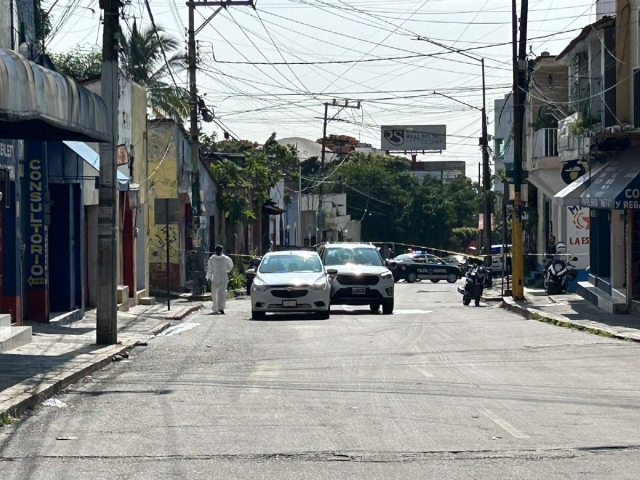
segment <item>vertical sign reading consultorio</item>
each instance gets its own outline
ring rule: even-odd
[[[47,256],[48,252],[45,219],[45,190],[44,165],[41,159],[30,159],[27,163],[27,176],[28,194],[27,207],[28,219],[27,226],[26,273],[28,286],[32,289],[44,289],[47,284]]]

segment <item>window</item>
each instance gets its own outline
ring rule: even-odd
[[[496,158],[502,158],[504,157],[505,149],[505,144],[504,139],[500,138],[494,138],[494,151]]]
[[[327,249],[324,260],[326,266],[346,265],[381,266],[383,265],[382,260],[377,251],[372,248],[335,248]]]
[[[259,270],[260,273],[319,273],[323,271],[322,265],[318,256],[312,255],[271,255],[264,258],[260,265]]]

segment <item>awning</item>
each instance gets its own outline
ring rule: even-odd
[[[544,169],[540,170],[535,170],[529,173],[528,180],[531,183],[544,193],[547,197],[552,198],[567,185],[565,183],[561,177],[561,171],[558,169],[549,170]]]
[[[278,207],[274,201],[272,200],[268,200],[263,204],[262,208],[262,212],[267,214],[270,215],[280,215],[286,211]]]
[[[590,208],[618,210],[631,209],[640,209],[640,148],[629,148],[622,152],[619,158],[611,162],[597,174],[592,176],[591,184],[581,196],[581,206]]]
[[[100,97],[74,81],[56,72],[37,65],[18,53],[10,50],[0,49],[0,138],[13,139],[58,140],[80,140],[104,142],[109,141],[106,105]]]
[[[602,164],[598,163],[597,165],[591,167],[591,173],[587,173],[578,178],[554,196],[553,200],[553,204],[559,206],[576,206],[581,205],[581,196],[589,184],[590,178],[593,179],[598,172],[605,168],[606,164]]]
[[[83,142],[65,141],[63,143],[91,166],[98,171],[100,171],[100,155]],[[118,170],[117,172],[118,190],[129,190],[129,177]]]

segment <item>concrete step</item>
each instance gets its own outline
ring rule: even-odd
[[[612,314],[624,314],[628,313],[628,308],[627,304],[609,295],[605,292],[596,287],[591,283],[587,281],[578,282],[577,289],[578,294],[585,299],[607,313]]]
[[[117,303],[120,304],[126,303],[128,304],[130,296],[129,295],[129,286],[119,285],[117,287]]]
[[[125,312],[129,311],[129,303],[127,300],[126,302],[120,303],[117,304],[117,310],[120,312]]]
[[[12,320],[10,314],[0,314],[0,328],[5,327],[11,327]]]
[[[155,303],[155,297],[143,297],[139,298],[139,305],[154,305]]]
[[[32,334],[32,328],[29,326],[21,326],[17,327],[4,327],[0,328],[0,354],[8,351],[28,344],[31,342]]]

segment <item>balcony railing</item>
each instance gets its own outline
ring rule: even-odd
[[[534,158],[551,157],[558,156],[557,140],[558,132],[558,128],[545,128],[534,132]]]

